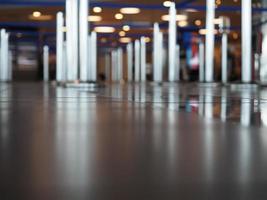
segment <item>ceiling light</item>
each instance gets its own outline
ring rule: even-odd
[[[205,29],[200,29],[199,32],[199,34],[204,35],[208,34],[207,33],[207,30]],[[214,32],[214,34],[218,34],[218,30],[215,29]]]
[[[97,13],[101,13],[102,12],[102,8],[100,7],[94,7],[93,10],[93,12]]]
[[[169,1],[164,1],[163,4],[164,7],[170,7],[171,6],[173,2]]]
[[[115,19],[119,20],[123,19],[123,15],[121,13],[117,13],[116,15],[115,13]]]
[[[126,25],[125,25],[121,28],[125,31],[129,31],[130,30],[130,26]]]
[[[184,11],[189,12],[198,12],[198,10],[197,9],[189,8]]]
[[[123,37],[118,40],[122,43],[129,43],[133,40],[129,37]]]
[[[102,43],[106,43],[107,42],[107,38],[101,38],[100,41]]]
[[[195,20],[195,25],[197,26],[201,26],[202,22],[201,20]]]
[[[188,19],[187,15],[185,15],[179,14],[181,15],[176,15],[176,21],[184,21]],[[164,21],[169,21],[170,17],[169,15],[164,15],[160,18]]]
[[[98,26],[94,28],[94,31],[100,33],[111,33],[115,32],[115,28],[114,27],[106,26]]]
[[[38,17],[32,16],[34,15],[29,15],[29,19],[32,20],[45,21],[54,19],[53,18],[53,16],[51,15],[41,15]]]
[[[140,13],[140,9],[135,7],[124,7],[126,8],[121,8],[120,11],[122,14],[136,14]]]
[[[102,21],[102,17],[97,15],[92,15],[88,16],[88,21],[93,22],[97,22]]]
[[[123,37],[127,34],[123,31],[120,31],[119,34],[119,36]]]
[[[145,42],[147,43],[151,42],[151,39],[149,37],[145,37]]]
[[[239,38],[239,34],[235,32],[233,34],[233,39],[237,40]]]
[[[188,21],[184,20],[185,21],[180,21],[178,22],[178,26],[183,27],[189,26],[188,25]]]
[[[34,11],[32,14],[33,17],[37,17],[36,18],[41,16],[42,15],[41,12],[37,11]]]

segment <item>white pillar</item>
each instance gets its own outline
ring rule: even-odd
[[[267,24],[263,24],[261,27],[262,35],[262,52],[260,60],[260,79],[261,83],[267,84]],[[266,21],[267,19],[267,13],[263,12],[265,13],[262,13],[262,21]],[[267,1],[263,0],[262,1],[262,6],[265,7],[267,6]]]
[[[80,76],[80,80],[85,82],[88,81],[87,77],[88,63],[89,65],[88,56],[88,49],[89,51],[88,44],[88,36],[89,32],[88,27],[89,29],[88,22],[88,0],[79,0],[79,56]]]
[[[133,79],[133,44],[131,43],[130,42],[127,46],[127,78],[128,82],[131,82]]]
[[[62,12],[58,12],[57,15],[57,31],[56,35],[57,39],[56,44],[57,42],[56,51],[56,81],[60,82],[63,81],[63,59],[66,59],[66,57],[63,57],[63,52],[64,34],[63,30],[64,24],[64,19],[63,14]]]
[[[111,53],[111,59],[112,67],[111,72],[112,82],[118,81],[118,76],[117,78],[118,70],[117,65],[118,61],[117,60],[118,56],[117,55],[117,51],[115,50],[114,49]]]
[[[135,42],[135,65],[134,67],[135,71],[134,69],[135,73],[135,82],[139,82],[140,80],[140,42],[141,41],[137,40]]]
[[[169,10],[169,42],[168,40],[169,46],[168,45],[169,51],[168,50],[169,59],[169,81],[171,82],[176,81],[176,76],[177,78],[176,71],[176,50],[176,45],[177,33],[176,16],[176,12],[175,3],[172,3]]]
[[[13,57],[12,52],[11,50],[8,50],[8,81],[12,81],[13,73],[13,59],[12,61]]]
[[[89,45],[90,43],[89,50],[90,48],[89,57],[90,64],[89,67],[89,81],[94,82],[98,81],[97,80],[97,36],[96,32],[92,32],[90,38],[90,40]]]
[[[228,48],[228,37],[227,33],[223,33],[222,36],[222,83],[226,84],[228,81],[228,65],[227,61],[228,59],[227,60]]]
[[[242,82],[245,83],[250,83],[252,80],[252,33],[252,4],[251,0],[242,0],[242,32],[241,30],[242,34]]]
[[[1,29],[0,34],[0,67],[0,81],[7,81],[8,79],[8,50],[9,46],[8,45],[9,35],[6,31],[5,29]]]
[[[49,48],[46,44],[43,48],[43,79],[45,82],[49,81]]]
[[[66,36],[67,48],[67,58],[68,73],[68,77],[67,77],[69,81],[73,81],[78,79],[78,0],[66,0],[66,22],[67,32]]]
[[[204,82],[205,80],[205,58],[204,60],[205,54],[205,50],[204,45],[202,41],[200,41],[199,44],[199,80],[200,82]]]
[[[156,82],[162,82],[163,76],[163,35],[160,31],[158,22],[154,24],[153,39],[153,80]]]
[[[215,28],[214,28],[215,8],[215,0],[206,0],[206,8],[207,6],[206,13],[206,45],[205,66],[205,81],[208,82],[213,82],[214,80],[214,41],[215,39],[214,34]]]
[[[141,64],[141,68],[140,66],[141,70],[140,72],[141,76],[141,81],[144,82],[146,81],[146,44],[145,37],[141,37],[140,41],[141,47],[140,51],[141,55],[140,54],[141,58],[140,56]]]
[[[176,45],[176,51],[175,56],[176,54],[176,58],[175,61],[176,59],[175,67],[176,65],[175,70],[175,76],[176,74],[175,79],[176,81],[180,81],[180,46],[178,45]]]
[[[118,48],[117,53],[117,60],[118,76],[118,80],[121,81],[123,80],[123,50],[122,48]]]
[[[66,60],[67,54],[67,45],[65,40],[63,43],[63,54],[62,69],[62,81],[66,81],[68,80],[67,77],[68,73],[67,58]]]
[[[111,71],[110,73],[111,67],[111,62],[110,55],[111,54],[107,53],[105,55],[105,75],[106,81],[110,81],[110,75]]]

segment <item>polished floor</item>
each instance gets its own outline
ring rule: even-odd
[[[203,199],[208,200],[237,200],[241,199],[262,200],[267,199],[267,89],[247,86],[234,86],[224,87],[212,85],[185,84],[145,85],[110,85],[103,87],[62,88],[39,83],[0,84],[0,200],[22,199],[37,200],[172,200],[176,199],[187,200]]]

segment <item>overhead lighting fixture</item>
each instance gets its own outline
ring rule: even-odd
[[[145,37],[145,42],[147,43],[151,42],[151,39],[149,37]]]
[[[119,34],[119,36],[123,37],[127,34],[123,31],[120,31]]]
[[[199,34],[204,35],[208,34],[207,33],[207,29],[200,29],[199,32]],[[218,34],[218,30],[215,29],[214,32],[214,34]]]
[[[97,13],[101,13],[102,12],[102,8],[100,7],[94,7],[93,10],[93,12]]]
[[[202,21],[200,20],[195,20],[195,25],[197,26],[201,26],[202,25]]]
[[[164,1],[163,4],[164,7],[170,7],[171,6],[173,2],[169,1]]]
[[[133,40],[129,37],[123,37],[119,39],[120,43],[129,43]]]
[[[101,38],[100,41],[102,43],[106,43],[107,42],[107,38]]]
[[[136,14],[140,13],[140,9],[135,7],[124,7],[126,8],[121,8],[120,11],[122,14]]]
[[[118,14],[115,14],[115,19],[119,20],[123,19],[124,16],[120,13],[116,13]]]
[[[178,14],[177,16],[176,14],[176,21],[184,21],[188,19],[187,15]],[[169,21],[170,17],[169,15],[164,15],[160,18],[164,21]]]
[[[42,14],[42,13],[38,11],[34,11],[32,14],[33,17],[37,18],[41,16]]]
[[[97,22],[102,21],[102,17],[97,15],[92,15],[88,16],[88,21],[93,22]]]
[[[189,8],[184,11],[188,12],[198,12],[198,10],[190,8]]]
[[[29,15],[29,19],[31,20],[44,21],[52,20],[53,18],[53,16],[51,15],[41,15],[38,17],[32,16],[34,15]]]
[[[126,25],[125,24],[122,28],[123,30],[127,32],[128,31],[130,30],[130,26]]]
[[[115,32],[115,28],[114,27],[106,26],[98,26],[94,28],[94,31],[98,33],[111,33]]]
[[[183,27],[189,26],[188,25],[188,21],[184,20],[185,21],[180,21],[178,22],[178,26]]]
[[[233,36],[233,39],[237,40],[239,38],[239,34],[235,32],[234,32],[232,36]]]

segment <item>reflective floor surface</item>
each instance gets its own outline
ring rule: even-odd
[[[245,199],[258,200],[267,199],[267,89],[245,86],[241,87],[235,86],[224,87],[211,85],[185,84],[147,85],[110,85],[103,87],[62,88],[38,83],[0,84],[0,200],[20,199],[41,200],[159,200],[215,199],[234,200]]]

